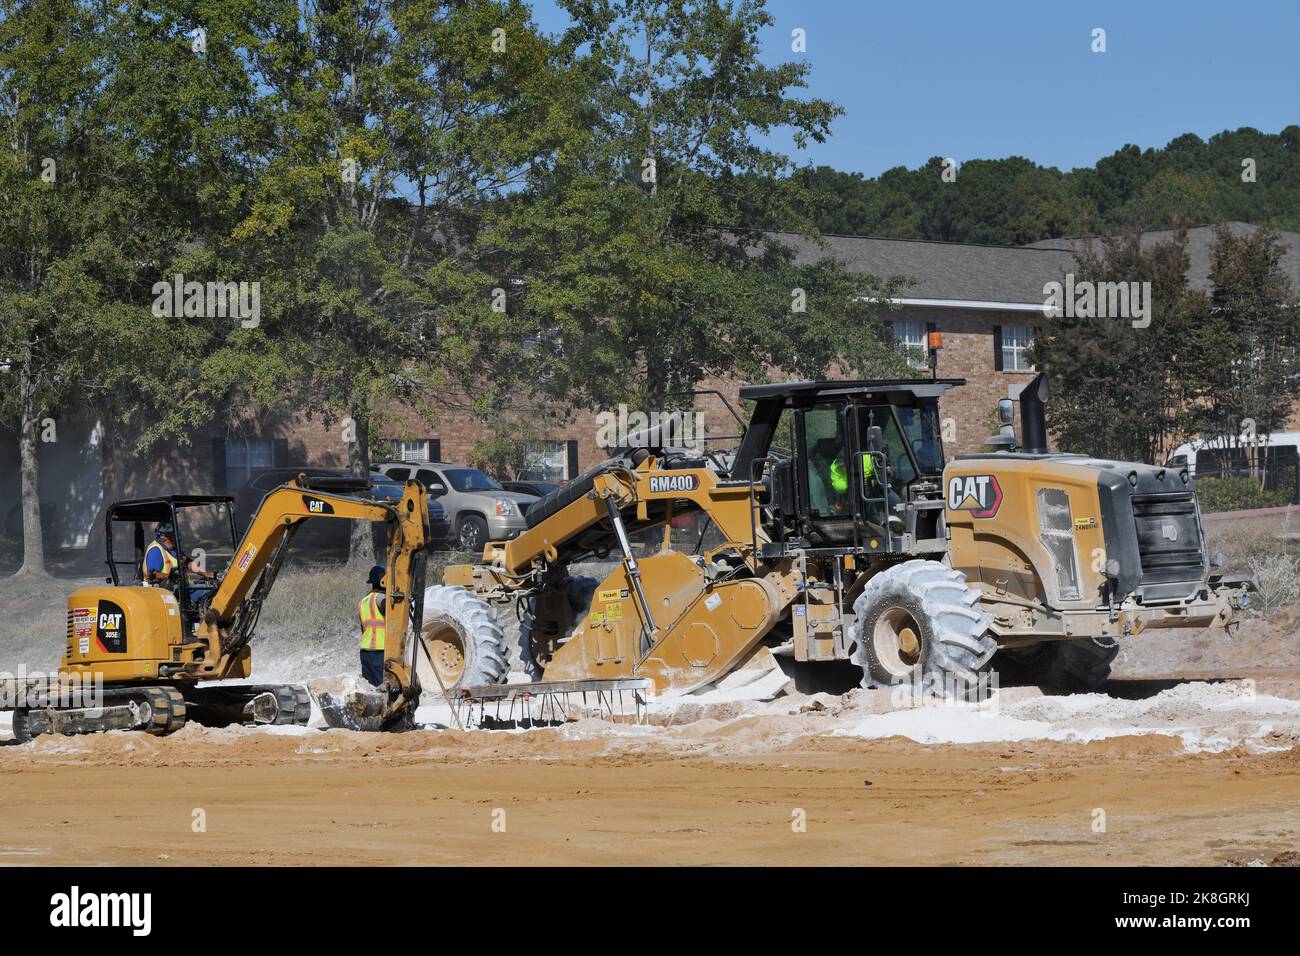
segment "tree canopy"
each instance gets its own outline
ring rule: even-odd
[[[1188,132],[1159,149],[1128,145],[1090,166],[1063,172],[1017,156],[1000,159],[972,159],[961,162],[947,182],[943,177],[944,159],[937,156],[915,170],[897,166],[873,178],[823,167],[801,167],[794,179],[818,199],[813,224],[823,233],[1017,245],[1060,236],[1114,234],[1135,228],[1166,229],[1174,225],[1239,220],[1300,231],[1300,126],[1291,125],[1272,135],[1249,127],[1219,133],[1206,140]]]

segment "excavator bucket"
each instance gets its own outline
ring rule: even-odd
[[[324,693],[316,699],[328,727],[371,732],[382,731],[385,706],[384,696],[378,692],[356,691],[340,695]]]
[[[328,727],[339,729],[373,732],[385,729],[384,718],[387,702],[385,692],[362,681],[348,678],[316,681],[309,684],[309,689]]]

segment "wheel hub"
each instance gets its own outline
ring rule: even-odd
[[[464,640],[456,628],[448,623],[435,622],[426,626],[424,630],[424,637],[433,667],[442,683],[449,687],[459,681],[464,673],[465,663],[465,647]]]
[[[873,630],[872,643],[876,659],[892,676],[903,678],[910,676],[920,662],[922,654],[921,629],[913,617],[904,607],[889,608],[880,615]]]

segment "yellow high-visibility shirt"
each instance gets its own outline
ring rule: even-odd
[[[161,554],[162,566],[161,570],[165,576],[170,576],[171,572],[179,567],[179,561],[171,552],[158,541],[154,541],[147,547],[142,565],[143,575],[147,583],[161,583],[151,579],[148,564],[149,555],[155,549]]]
[[[378,604],[384,596],[383,592],[373,591],[358,602],[358,610],[361,627],[360,648],[364,650],[385,650],[386,627],[384,613]]]

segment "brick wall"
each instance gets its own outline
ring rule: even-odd
[[[950,390],[940,404],[941,417],[950,421],[945,431],[948,454],[977,451],[988,437],[997,433],[996,412],[999,400],[1018,396],[1019,389],[1033,378],[1034,372],[997,371],[995,359],[995,327],[1034,326],[1042,322],[1042,316],[1031,313],[983,311],[965,311],[950,309],[903,307],[897,318],[934,324],[944,340],[938,358],[937,375],[941,378],[965,378],[968,384]],[[1017,404],[1017,431],[1019,435],[1019,412]]]
[[[1000,372],[994,369],[994,326],[1033,326],[1036,315],[1012,312],[972,311],[907,306],[888,315],[888,320],[933,323],[943,335],[944,346],[939,355],[938,376],[967,379],[969,384],[950,391],[941,405],[941,416],[948,420],[949,453],[976,451],[996,429],[994,423],[998,400],[1009,397],[1032,378],[1033,372]],[[438,440],[440,458],[453,462],[467,462],[475,444],[486,434],[486,424],[462,408],[465,403],[459,401],[426,420],[410,408],[391,406],[380,437]],[[585,470],[607,457],[596,441],[599,430],[598,410],[586,409],[561,417],[524,404],[504,409],[502,413],[535,417],[539,425],[531,437],[538,441],[577,441],[579,470]],[[287,429],[293,444],[290,464],[341,468],[346,462],[339,426],[327,430],[317,421],[297,421]],[[704,413],[707,436],[737,435],[739,427],[718,397],[709,395],[699,397],[697,408]],[[701,390],[716,389],[744,416],[738,394],[741,382],[714,378],[698,384]]]

